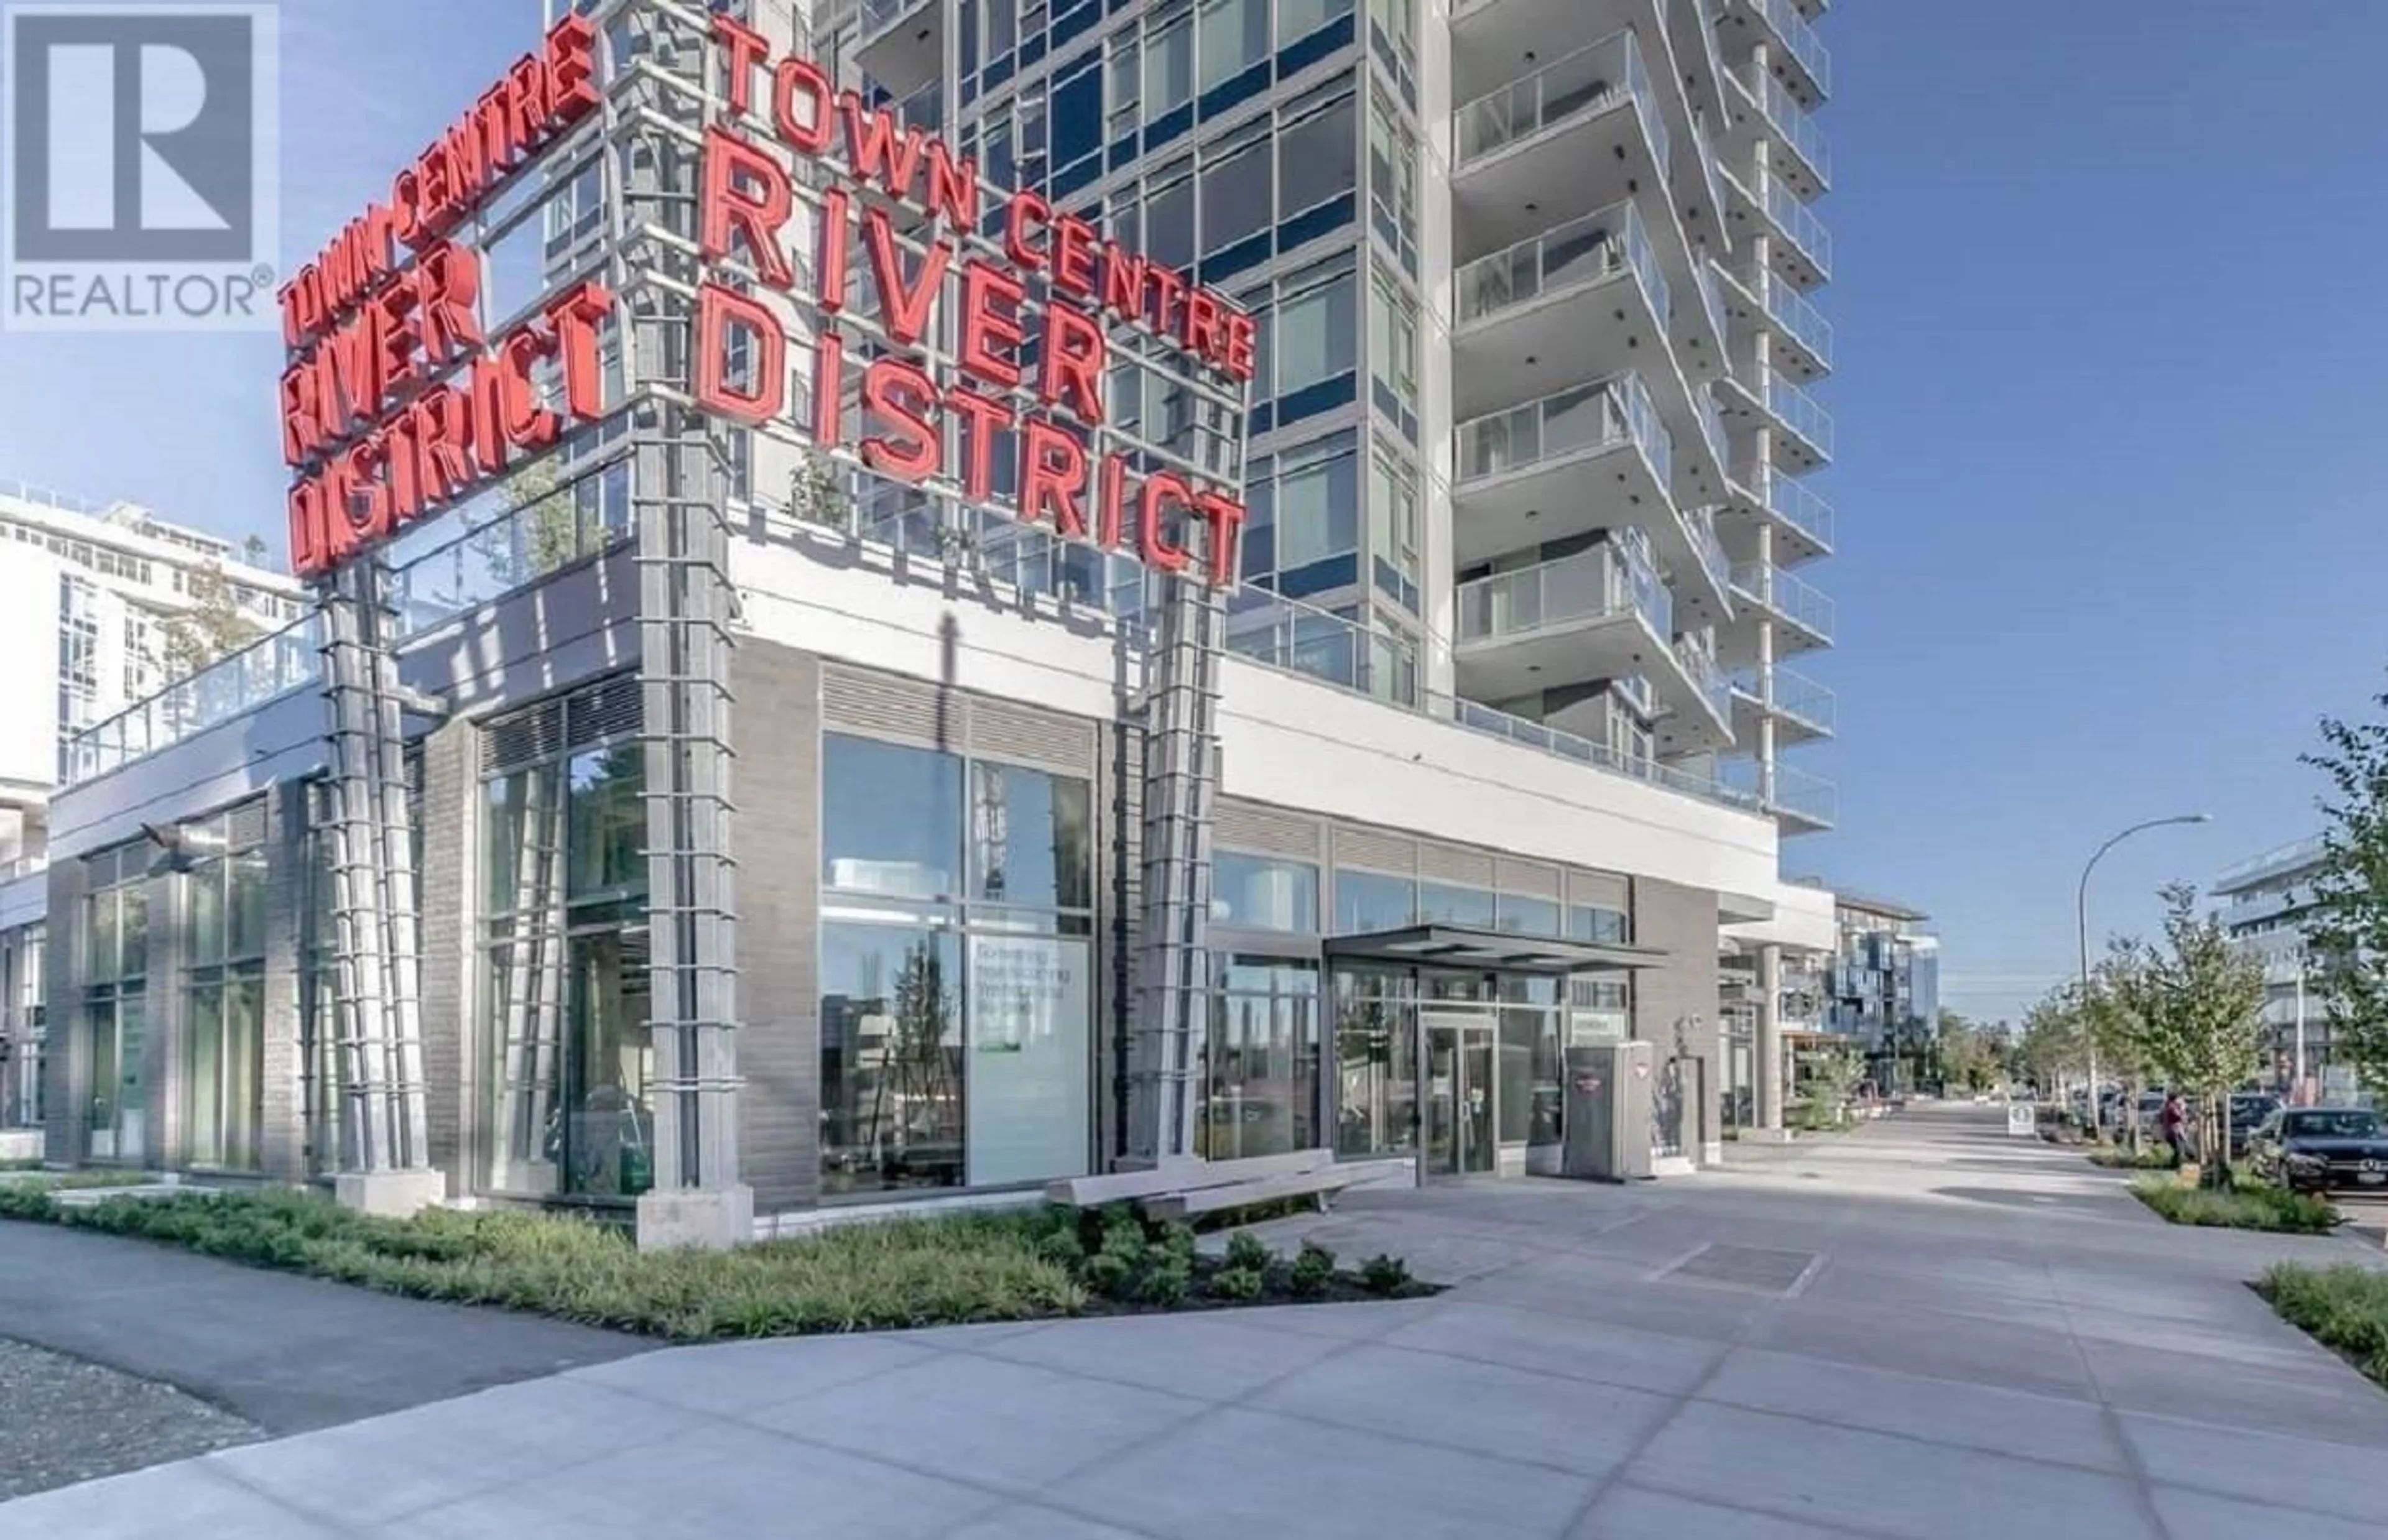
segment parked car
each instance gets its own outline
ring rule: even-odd
[[[2388,1132],[2378,1114],[2363,1108],[2279,1108],[2261,1124],[2249,1142],[2249,1160],[2260,1173],[2296,1191],[2319,1193],[2335,1190],[2359,1191],[2388,1188]]]
[[[2255,1130],[2283,1105],[2280,1099],[2268,1093],[2241,1092],[2232,1095],[2229,1100],[2229,1153],[2233,1159],[2243,1158],[2248,1153]]]

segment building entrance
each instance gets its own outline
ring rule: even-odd
[[[1498,1166],[1495,1024],[1490,1016],[1479,1013],[1423,1012],[1420,1024],[1424,1043],[1421,1067],[1420,1105],[1422,1109],[1424,1173],[1429,1178],[1493,1173]]]

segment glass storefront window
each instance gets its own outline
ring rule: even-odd
[[[1335,1145],[1339,1155],[1353,1157],[1415,1153],[1418,1135],[1418,1080],[1416,1005],[1410,979],[1403,973],[1357,968],[1337,970],[1336,1055],[1337,1093]]]
[[[1092,1163],[1094,839],[1092,785],[1084,778],[832,733],[823,737],[824,911],[821,949],[821,1190],[831,1196],[904,1189],[1013,1185],[1085,1173]]]
[[[633,740],[572,757],[566,769],[568,901],[574,903],[643,897],[647,886],[642,748]]]
[[[506,1193],[619,1201],[637,1197],[654,1182],[654,1140],[644,749],[640,743],[636,681],[620,676],[491,723],[485,730],[493,761],[483,784],[481,889],[484,943],[481,996],[491,1100],[489,1185]]]
[[[1091,796],[1087,781],[981,761],[973,764],[971,812],[972,898],[987,902],[1048,909],[1086,910],[1092,908]]]
[[[963,1184],[964,1094],[959,938],[949,929],[840,923],[821,927],[821,1096],[823,1192],[828,1194],[911,1187],[952,1187]]]
[[[1319,1054],[1316,964],[1239,956],[1226,960],[1203,1057],[1203,1076],[1196,1153],[1213,1159],[1239,1158],[1316,1147]]]
[[[1337,933],[1361,935],[1402,929],[1416,924],[1418,914],[1418,886],[1413,879],[1365,872],[1339,869],[1334,876]]]
[[[1562,934],[1561,906],[1553,901],[1504,893],[1497,900],[1496,928],[1509,933],[1555,938]]]
[[[1424,921],[1492,929],[1496,923],[1495,897],[1491,891],[1435,883],[1421,883],[1417,893],[1420,916]]]
[[[1568,915],[1568,939],[1581,942],[1595,944],[1627,944],[1631,940],[1630,919],[1624,912],[1606,907],[1576,905],[1569,908]]]
[[[1500,1067],[1499,1138],[1505,1142],[1551,1143],[1558,1142],[1562,1106],[1556,1010],[1512,1007],[1500,1011],[1499,1039]]]
[[[1315,935],[1318,924],[1318,869],[1315,865],[1221,851],[1214,855],[1212,919],[1215,924]]]
[[[84,1063],[91,1067],[84,1112],[85,1151],[93,1161],[131,1165],[146,1159],[146,969],[148,848],[146,841],[95,855],[85,862],[90,890],[83,907],[86,978],[80,1004]]]
[[[823,885],[826,889],[947,903],[959,897],[963,838],[963,761],[958,756],[831,733],[822,739]]]

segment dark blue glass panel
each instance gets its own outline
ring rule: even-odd
[[[1200,99],[1200,113],[1205,120],[1220,116],[1239,104],[1266,90],[1271,82],[1271,65],[1269,60],[1264,59],[1202,95]]]
[[[1055,172],[1052,182],[1052,197],[1061,199],[1098,180],[1102,170],[1102,160],[1100,155],[1094,155]]]
[[[1278,575],[1277,590],[1286,597],[1300,598],[1353,585],[1359,580],[1356,552],[1321,560]]]
[[[1015,71],[1017,61],[1013,55],[1007,54],[1000,58],[990,62],[985,71],[985,88],[991,93],[1010,80]]]
[[[1048,49],[1048,38],[1044,32],[1035,32],[1023,41],[1020,51],[1020,66],[1023,70],[1040,62],[1046,56]]]
[[[1193,103],[1188,101],[1171,110],[1147,127],[1143,139],[1145,152],[1150,155],[1173,139],[1187,133],[1193,123]]]
[[[1351,404],[1356,398],[1356,372],[1347,372],[1277,398],[1275,404],[1277,425],[1283,426],[1305,417]]]
[[[1356,216],[1354,194],[1347,193],[1296,217],[1278,228],[1278,248],[1280,252],[1289,251],[1352,223]]]
[[[1348,14],[1281,50],[1277,58],[1277,79],[1283,80],[1325,58],[1338,50],[1352,45],[1354,34],[1354,22]]]
[[[1224,250],[1205,257],[1200,264],[1200,281],[1206,284],[1216,284],[1235,274],[1267,260],[1272,251],[1274,232],[1265,230]]]
[[[1100,70],[1089,67],[1055,82],[1050,96],[1051,155],[1055,165],[1069,165],[1100,151],[1103,102]]]
[[[1099,21],[1102,12],[1099,0],[1082,0],[1073,9],[1058,9],[1051,21],[1052,47],[1058,51],[1096,25]],[[1067,6],[1071,0],[1061,0],[1062,5]]]

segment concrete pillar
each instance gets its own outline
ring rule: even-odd
[[[1781,1017],[1782,956],[1779,945],[1769,944],[1759,949],[1758,960],[1759,1001],[1754,1054],[1755,1105],[1755,1135],[1778,1139],[1784,1137],[1785,1086],[1784,1042]]]

